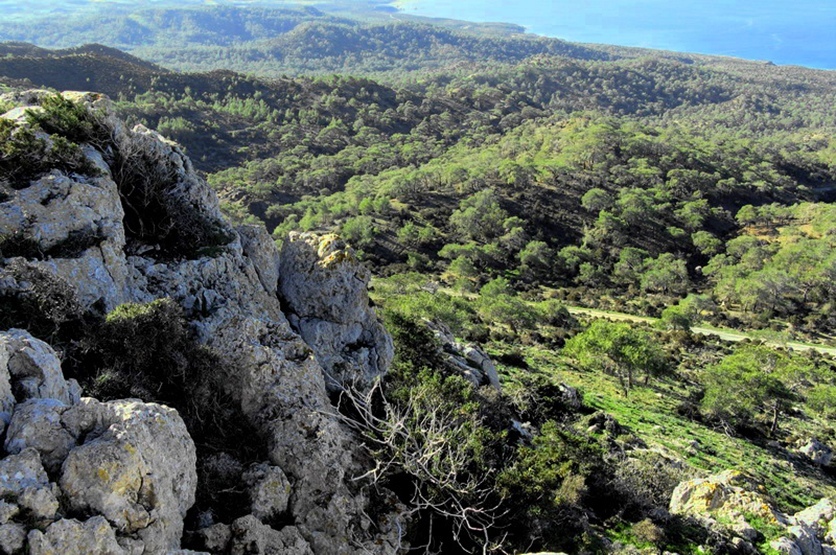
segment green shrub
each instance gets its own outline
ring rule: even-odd
[[[4,183],[16,189],[25,188],[34,179],[54,168],[64,171],[94,176],[100,175],[100,171],[83,153],[80,147],[74,141],[85,134],[76,131],[63,133],[69,125],[48,125],[56,110],[50,112],[27,111],[28,126],[21,126],[10,120],[0,119],[0,186]],[[47,133],[51,133],[48,140],[36,136],[36,129],[44,129]]]
[[[0,329],[19,328],[26,329],[37,337],[51,342],[62,336],[76,332],[82,327],[83,309],[77,298],[71,285],[62,279],[21,260],[15,260],[0,270],[0,280],[10,279],[18,285],[19,290],[5,289],[0,290]]]
[[[60,94],[44,97],[40,102],[40,109],[26,110],[26,120],[31,126],[40,128],[52,135],[58,135],[76,143],[92,143],[100,147],[110,141],[110,133],[96,118],[94,114],[83,105],[67,99]]]

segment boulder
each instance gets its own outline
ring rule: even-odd
[[[823,466],[829,465],[833,457],[833,450],[829,447],[815,438],[811,438],[798,448],[798,452],[806,456],[812,461],[817,464]]]
[[[829,498],[823,498],[815,504],[796,513],[792,516],[791,520],[798,525],[813,529],[819,534],[826,531],[829,523],[836,517],[836,507]]]
[[[3,413],[10,413],[15,403],[37,398],[54,399],[66,405],[70,405],[79,400],[80,388],[75,380],[65,381],[57,354],[48,344],[35,338],[25,330],[13,329],[0,333],[0,408]]]
[[[104,515],[120,535],[136,535],[144,544],[145,553],[160,553],[179,547],[185,514],[194,502],[197,480],[195,447],[181,419],[175,410],[159,405],[128,400],[100,403],[92,401],[74,410],[86,414],[85,442],[70,452],[63,465],[60,484],[72,511]]]
[[[802,551],[796,543],[787,537],[782,537],[778,539],[770,542],[770,546],[773,550],[782,555],[803,555]]]
[[[678,484],[672,495],[669,507],[670,513],[699,517],[709,515],[734,519],[742,515],[751,515],[759,517],[772,524],[783,525],[787,522],[786,517],[774,509],[763,488],[753,479],[738,471],[730,470],[702,479],[689,480]]]
[[[794,525],[787,528],[788,536],[798,547],[803,555],[822,555],[822,547],[821,543],[817,537],[815,531],[809,527],[805,526]]]

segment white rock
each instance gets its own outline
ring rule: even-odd
[[[815,504],[793,515],[793,520],[800,525],[812,528],[818,532],[823,531],[826,527],[828,522],[833,520],[836,515],[836,506],[827,498],[823,498]]]

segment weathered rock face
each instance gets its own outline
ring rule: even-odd
[[[370,277],[368,272],[357,260],[352,250],[335,235],[319,236],[307,233],[292,233],[284,243],[280,258],[279,291],[287,306],[289,320],[294,328],[311,347],[329,379],[326,385],[332,390],[339,390],[343,385],[356,384],[362,387],[387,370],[394,356],[393,342],[369,304],[367,288]]]
[[[142,126],[130,129],[112,115],[108,99],[92,93],[65,93],[86,106],[110,138],[106,144],[81,145],[86,156],[100,171],[93,177],[55,169],[25,186],[9,189],[0,204],[0,226],[33,246],[31,253],[0,261],[0,296],[22,291],[29,285],[11,270],[15,264],[36,268],[66,285],[81,310],[110,310],[120,304],[169,297],[182,306],[198,338],[221,358],[226,390],[266,443],[268,460],[253,468],[240,467],[240,483],[249,490],[251,516],[216,524],[211,514],[200,516],[206,548],[216,553],[314,553],[318,555],[394,552],[399,541],[397,525],[376,528],[366,515],[366,498],[349,487],[353,476],[363,474],[355,441],[332,415],[327,388],[364,383],[386,371],[393,357],[393,344],[367,300],[368,274],[336,237],[297,236],[286,242],[281,256],[264,228],[249,227],[233,230],[221,215],[215,193],[196,175],[181,148]],[[60,376],[60,364],[47,346],[13,332],[0,336],[0,421],[9,426],[5,448],[11,456],[38,454],[38,463],[67,513],[52,513],[44,524],[24,535],[32,553],[162,553],[179,547],[184,515],[194,500],[194,448],[177,413],[162,406],[138,402],[81,400],[78,385]],[[4,98],[35,106],[46,92],[37,91]],[[0,541],[18,542],[20,529],[0,530]],[[155,195],[151,202],[131,195],[141,185]],[[34,502],[48,515],[51,500],[41,494]],[[7,116],[23,120],[20,109]]]
[[[764,537],[747,522],[753,517],[775,529],[783,530],[784,535],[770,542],[771,548],[777,552],[788,555],[820,555],[836,551],[833,544],[834,537],[830,530],[836,530],[836,507],[831,500],[825,499],[793,515],[786,515],[775,509],[760,485],[742,473],[735,471],[727,471],[704,479],[692,480],[680,483],[673,493],[670,505],[670,513],[694,517],[714,528],[719,527],[718,520],[729,523],[730,532],[736,536],[736,543],[741,549],[754,553],[759,552],[752,545]]]
[[[744,474],[736,471],[727,471],[704,479],[690,480],[679,484],[673,492],[670,504],[670,513],[675,514],[692,515],[696,516],[709,514],[733,517],[744,514],[757,515],[768,522],[785,523],[787,518],[773,509],[762,487]]]
[[[195,447],[180,417],[173,409],[134,400],[103,403],[89,398],[77,398],[78,384],[64,380],[56,353],[50,347],[20,329],[0,333],[5,364],[0,364],[0,383],[9,383],[18,396],[3,400],[11,415],[5,442],[5,458],[0,459],[0,498],[8,499],[0,509],[4,528],[0,532],[0,543],[8,553],[27,546],[30,553],[126,553],[117,541],[129,542],[143,553],[161,553],[179,547],[186,511],[193,505],[196,486]],[[98,515],[82,523],[72,518]]]
[[[194,502],[197,478],[195,448],[182,421],[174,410],[158,405],[129,400],[100,403],[91,399],[86,399],[63,414],[65,425],[86,440],[70,452],[63,464],[59,483],[71,509],[81,514],[102,514],[122,536],[135,534],[143,543],[145,551],[156,553],[179,547],[183,529],[183,519]]]

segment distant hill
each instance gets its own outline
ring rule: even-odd
[[[99,43],[129,51],[172,68],[200,71],[228,68],[270,76],[286,74],[338,72],[371,73],[410,71],[474,61],[518,62],[532,55],[561,55],[584,59],[607,59],[610,54],[558,40],[521,34],[518,27],[492,24],[486,25],[421,18],[370,11],[361,12],[362,19],[331,14],[312,8],[244,8],[221,7],[146,9],[54,19],[46,18],[28,23],[0,22],[0,40],[32,43],[43,47],[64,48],[87,43]]]

